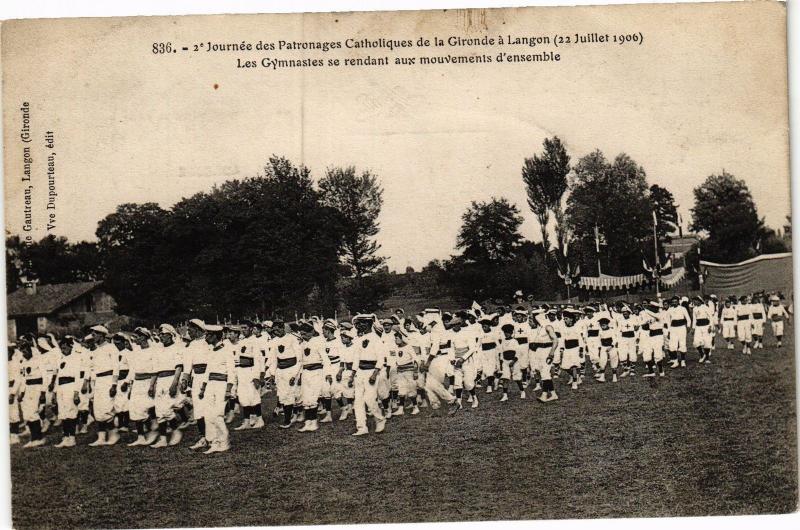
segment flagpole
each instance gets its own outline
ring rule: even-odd
[[[600,253],[599,230],[597,223],[595,226],[595,235],[596,247],[597,259],[598,273],[598,277],[602,276],[601,269]]]
[[[698,240],[697,250],[698,256],[698,278],[701,296],[705,296],[704,287],[704,280],[702,266],[700,263],[701,257],[701,246]]]
[[[656,290],[657,298],[660,298],[660,262],[658,254],[657,227],[657,219],[655,211],[653,211],[653,224],[654,246],[654,273],[656,281]]]

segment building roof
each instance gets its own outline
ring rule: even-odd
[[[82,282],[44,285],[37,285],[36,294],[28,294],[23,287],[8,295],[7,299],[8,317],[31,316],[45,315],[50,314],[83,295],[92,291],[101,285],[102,281],[94,281],[90,282]]]

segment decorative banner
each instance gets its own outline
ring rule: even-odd
[[[601,274],[599,277],[588,277],[584,276],[580,278],[578,286],[583,289],[596,290],[609,290],[626,289],[642,285],[649,281],[644,274],[640,274],[628,276],[614,276]]]
[[[679,283],[685,278],[686,274],[686,269],[683,267],[675,267],[670,274],[661,277],[660,279],[662,285],[668,288],[672,288]]]
[[[770,292],[779,291],[788,296],[792,293],[792,253],[787,253],[762,255],[739,263],[729,264],[721,264],[700,260],[700,269],[704,276],[704,289],[706,293],[723,294],[734,294],[738,295],[763,291]]]
[[[644,274],[640,274],[627,276],[614,276],[601,274],[599,277],[581,277],[579,281],[578,286],[583,289],[594,290],[623,290],[644,285],[652,282],[651,278]],[[685,279],[686,271],[684,267],[676,267],[668,274],[660,278],[661,284],[667,288],[673,287]]]

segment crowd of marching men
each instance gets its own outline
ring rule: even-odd
[[[699,366],[710,362],[718,334],[730,350],[739,342],[743,355],[764,347],[764,330],[769,322],[775,345],[781,346],[785,322],[791,315],[778,296],[758,295],[719,300],[713,296],[627,303],[550,306],[523,305],[486,307],[473,303],[471,308],[450,314],[434,308],[409,317],[399,308],[391,318],[380,320],[373,314],[359,314],[350,323],[316,317],[286,323],[281,319],[222,326],[193,319],[179,330],[170,324],[113,333],[101,325],[93,326],[87,336],[25,335],[9,347],[9,392],[11,444],[19,443],[24,430],[30,436],[25,448],[42,446],[50,424],[60,424],[64,437],[56,447],[75,447],[77,434],[87,434],[90,423],[96,424],[96,438],[89,446],[116,445],[124,432],[132,439],[126,445],[159,448],[180,444],[185,427],[195,423],[200,436],[191,447],[209,453],[228,451],[230,444],[228,425],[240,414],[242,423],[232,430],[263,429],[262,397],[274,391],[278,404],[272,413],[282,429],[301,423],[300,432],[312,432],[333,421],[333,404],[337,403],[339,422],[355,416],[355,436],[369,434],[368,417],[373,417],[374,432],[383,432],[390,417],[419,414],[421,408],[430,408],[432,414],[455,414],[465,406],[479,407],[479,393],[500,394],[499,401],[507,401],[511,392],[523,400],[530,394],[545,403],[558,400],[554,379],[567,389],[578,390],[585,379],[615,383],[642,370],[642,377],[665,377],[667,362],[672,369],[686,368],[689,330]]]

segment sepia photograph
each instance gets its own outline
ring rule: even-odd
[[[13,528],[162,528],[718,516],[792,513],[798,509],[798,452],[786,4],[770,1],[665,4],[4,20],[1,26],[7,363],[11,517]]]

